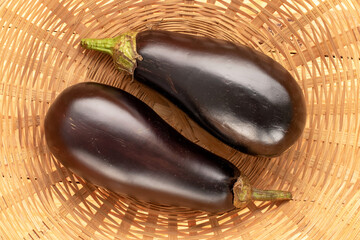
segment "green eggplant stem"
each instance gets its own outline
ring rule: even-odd
[[[253,200],[264,201],[284,200],[290,200],[292,199],[292,195],[291,193],[286,191],[272,190],[262,190],[254,188],[252,188],[252,198]]]
[[[249,179],[245,175],[241,175],[237,180],[233,187],[234,199],[234,206],[237,208],[243,208],[247,206],[249,202],[254,201],[277,201],[292,200],[292,195],[290,192],[277,190],[261,190],[254,188],[250,185]]]
[[[86,38],[81,40],[81,46],[86,49],[99,51],[103,53],[109,54],[113,58],[115,65],[119,70],[123,70],[131,74],[132,74],[137,66],[137,60],[142,60],[142,57],[137,53],[136,44],[136,38],[137,32],[127,32],[113,38],[94,39],[96,38]]]
[[[108,38],[100,39],[86,38],[81,40],[81,46],[87,49],[99,51],[103,53],[104,53],[108,54],[112,56],[113,54],[113,49],[116,44],[116,43],[118,40],[118,38]]]

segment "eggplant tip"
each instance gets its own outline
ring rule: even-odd
[[[247,206],[249,202],[254,201],[284,201],[293,199],[291,192],[278,190],[263,190],[257,189],[252,187],[247,176],[241,175],[237,180],[233,187],[234,199],[233,203],[235,207],[241,209]]]

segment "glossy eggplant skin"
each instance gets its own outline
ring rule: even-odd
[[[234,209],[232,186],[240,174],[239,170],[232,164],[224,159],[211,153],[188,140],[169,125],[147,105],[128,93],[112,87],[96,83],[81,83],[65,89],[56,99],[49,109],[45,119],[45,134],[47,143],[50,150],[59,161],[75,173],[93,184],[106,188],[117,193],[155,204],[178,206],[209,212],[221,212]]]
[[[304,98],[301,88],[286,69],[269,57],[259,52],[244,46],[225,41],[165,31],[149,30],[136,34],[136,49],[141,58],[137,63],[134,73],[134,78],[156,89],[179,107],[207,131],[228,145],[247,154],[263,156],[278,156],[291,146],[299,138],[303,131],[306,119],[306,110]]]

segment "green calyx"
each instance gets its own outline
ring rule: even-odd
[[[136,38],[137,32],[127,32],[125,33],[113,38],[95,39],[91,38],[81,39],[81,46],[87,49],[99,51],[107,54],[111,55],[114,61],[116,68],[120,70],[123,70],[131,74],[132,74],[137,66],[137,60],[142,60],[142,57],[137,53],[136,46]]]
[[[233,203],[235,207],[240,209],[244,208],[252,201],[279,201],[290,200],[292,199],[292,195],[290,192],[277,190],[261,190],[254,188],[250,185],[249,179],[245,176],[241,175],[237,180],[233,187],[234,199]]]

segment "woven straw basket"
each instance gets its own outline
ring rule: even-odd
[[[167,1],[147,0],[32,0],[1,0],[0,5],[0,64],[1,82],[0,89],[1,129],[0,168],[0,239],[265,239],[360,239],[360,17],[358,0],[174,0]],[[68,86],[85,81],[96,81],[121,88],[140,98],[187,138],[232,162],[248,176],[256,188],[290,190],[293,194],[294,200],[280,203],[255,202],[244,209],[215,215],[185,209],[147,204],[117,195],[88,183],[65,168],[49,153],[44,137],[44,117],[49,107],[59,93]],[[79,44],[83,37],[111,37],[128,30],[143,30],[154,28],[225,39],[250,46],[272,57],[289,70],[304,91],[308,112],[306,128],[301,138],[284,154],[276,158],[251,157],[234,150],[209,135],[167,100],[122,72],[115,70],[111,58],[103,54],[84,50]]]

